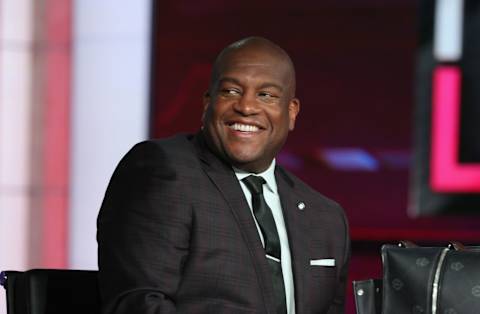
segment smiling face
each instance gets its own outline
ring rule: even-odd
[[[215,64],[210,87],[204,98],[204,134],[211,149],[234,166],[243,170],[256,173],[266,170],[285,142],[289,131],[293,130],[296,116],[299,110],[299,101],[294,96],[295,82],[293,66],[285,52],[270,42],[263,40],[256,40],[226,51],[220,55]]]

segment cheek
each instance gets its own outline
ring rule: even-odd
[[[206,111],[204,114],[204,123],[205,125],[214,126],[216,125],[219,119],[219,112],[218,107],[214,104],[212,104]]]
[[[295,126],[294,125],[295,120],[287,111],[283,111],[281,112],[277,112],[274,118],[272,114],[272,123],[277,130],[281,130],[282,134],[284,130],[288,130]]]
[[[226,113],[227,114],[229,109],[229,105],[227,103],[218,101],[220,102],[213,103],[210,112],[211,110],[211,116],[214,123],[218,123],[218,122],[222,121],[222,120]]]

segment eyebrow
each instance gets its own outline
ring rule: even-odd
[[[218,82],[219,84],[228,82],[233,83],[239,85],[241,85],[240,81],[237,80],[237,79],[230,77],[224,77],[220,79],[219,80]]]
[[[269,82],[267,82],[260,85],[260,89],[269,88],[275,88],[279,90],[281,92],[283,92],[284,88],[280,85],[275,83]],[[230,77],[224,77],[219,80],[219,84],[228,82],[239,85],[242,85],[240,81],[234,78]]]

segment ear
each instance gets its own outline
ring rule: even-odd
[[[292,131],[294,130],[296,118],[300,110],[300,103],[299,99],[295,98],[291,98],[293,99],[289,102],[288,108],[289,120],[289,130]]]
[[[202,119],[201,117],[202,125],[204,122],[206,113],[209,107],[209,106],[211,99],[210,93],[208,90],[204,92],[203,99],[203,108]]]

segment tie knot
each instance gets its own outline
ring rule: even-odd
[[[264,178],[260,176],[251,175],[241,180],[245,183],[245,184],[252,194],[262,194],[263,192],[263,186],[266,182]]]

